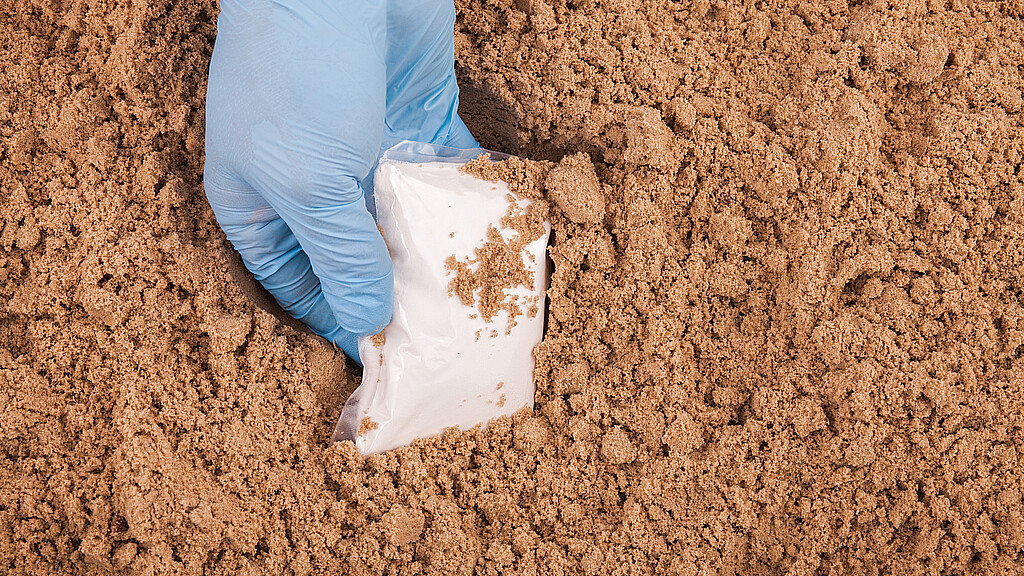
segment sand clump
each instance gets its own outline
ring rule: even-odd
[[[446,259],[445,267],[450,277],[448,288],[450,296],[459,298],[464,305],[475,308],[485,321],[490,322],[499,311],[507,312],[506,335],[516,324],[516,317],[526,313],[533,319],[539,312],[539,305],[534,301],[526,311],[508,291],[519,287],[532,289],[534,281],[524,258],[526,247],[541,238],[546,232],[547,203],[541,199],[541,191],[531,185],[548,168],[542,163],[530,163],[516,157],[499,163],[491,162],[488,154],[482,154],[459,170],[479,178],[496,182],[500,180],[515,183],[506,195],[508,209],[496,226],[489,226],[482,245],[475,249],[472,257],[457,258],[453,255]],[[518,202],[529,200],[525,210]]]
[[[589,157],[581,152],[564,158],[551,170],[546,178],[545,187],[551,198],[570,220],[578,224],[594,224],[603,220],[605,207],[600,184]]]
[[[383,515],[381,522],[383,531],[389,543],[398,547],[405,546],[418,540],[423,532],[425,519],[421,511],[404,506],[396,506]]]
[[[358,373],[336,351],[282,316],[245,273],[205,203],[201,184],[205,76],[215,34],[216,2],[202,0],[9,4],[0,13],[5,71],[0,83],[0,571],[9,574],[902,574],[1016,574],[1024,567],[1021,448],[1024,444],[1024,178],[1021,174],[1024,5],[1005,3],[787,1],[769,4],[458,0],[456,35],[464,117],[485,146],[533,159],[496,165],[513,189],[547,204],[554,232],[547,335],[536,351],[536,409],[467,433],[450,432],[393,452],[363,458],[349,442],[324,446]]]

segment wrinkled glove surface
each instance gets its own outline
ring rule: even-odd
[[[367,208],[363,184],[382,149],[405,139],[465,148],[478,146],[457,114],[458,92],[454,72],[454,7],[451,0],[223,0],[207,90],[205,191],[218,221],[248,268],[287,312],[358,360],[356,337],[378,333],[391,319],[394,297],[392,267],[388,251]]]

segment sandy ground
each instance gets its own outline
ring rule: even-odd
[[[451,434],[384,455],[363,459],[350,444],[324,446],[357,373],[320,340],[281,320],[240,268],[205,202],[201,183],[205,73],[215,34],[215,1],[5,1],[0,14],[0,217],[0,572],[8,574],[429,574],[672,575],[1024,574],[1024,348],[1023,3],[943,0],[901,2],[769,1],[739,3],[608,0],[460,0],[456,34],[466,122],[492,148],[550,162],[582,152],[595,168],[584,198],[550,184],[555,245],[548,335],[537,352],[537,410],[479,432]]]

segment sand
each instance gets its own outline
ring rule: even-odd
[[[1,11],[0,166],[0,572],[8,574],[676,574],[680,575],[1009,574],[1024,573],[1024,358],[1024,193],[1022,119],[1024,3],[951,0],[919,2],[645,2],[625,0],[459,0],[456,39],[466,121],[486,146],[553,165],[568,156],[568,172],[533,183],[550,202],[554,236],[548,332],[537,353],[537,409],[474,432],[449,434],[365,459],[349,443],[325,444],[358,373],[338,353],[282,315],[244,272],[212,216],[201,187],[205,71],[215,34],[216,2],[197,0],[121,3],[89,1],[7,2]]]
[[[499,163],[492,162],[487,154],[482,154],[458,170],[487,181],[516,181],[517,186],[504,196],[508,203],[508,210],[497,222],[488,226],[481,245],[474,249],[472,255],[459,258],[453,255],[444,260],[448,278],[448,295],[477,311],[471,317],[478,316],[490,324],[499,311],[505,311],[508,321],[504,331],[508,335],[517,322],[516,318],[526,313],[517,301],[530,300],[531,317],[536,317],[546,282],[538,283],[538,294],[522,300],[509,292],[517,288],[533,291],[535,273],[530,270],[538,255],[544,257],[545,240],[537,253],[530,253],[528,246],[545,237],[548,206],[542,199],[543,191],[535,185],[536,174],[544,172],[545,163],[535,163],[517,158]],[[520,202],[529,201],[524,210]]]

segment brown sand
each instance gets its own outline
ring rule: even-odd
[[[239,267],[204,200],[201,182],[205,72],[215,32],[216,3],[200,0],[5,3],[0,18],[4,71],[0,83],[0,573],[15,574],[772,574],[1015,574],[1024,572],[1024,358],[1024,207],[1022,81],[1024,3],[953,0],[910,2],[707,2],[460,0],[457,39],[466,120],[487,146],[550,162],[581,152],[592,160],[599,185],[549,189],[555,237],[548,334],[538,353],[536,413],[496,422],[486,432],[452,433],[391,453],[363,459],[347,442],[324,448],[355,373],[331,348],[280,318]]]
[[[508,290],[523,287],[532,291],[534,282],[523,256],[525,247],[543,237],[548,213],[547,203],[541,200],[544,191],[538,184],[550,169],[549,163],[535,162],[514,157],[498,163],[491,162],[488,154],[481,154],[478,158],[466,164],[459,170],[482,179],[515,183],[506,195],[508,210],[498,223],[502,230],[493,225],[489,226],[481,246],[475,249],[472,257],[456,258],[455,254],[446,258],[445,265],[449,275],[449,296],[458,297],[462,303],[477,310],[483,320],[490,322],[499,311],[506,311],[508,320],[505,331],[508,335],[517,323],[516,318],[525,312]],[[533,200],[523,209],[518,202],[528,199]],[[533,254],[526,253],[529,258],[536,258]]]

